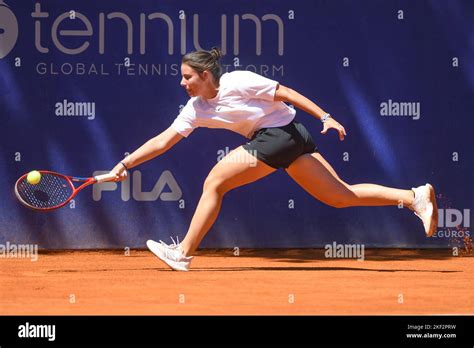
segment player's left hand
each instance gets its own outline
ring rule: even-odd
[[[323,124],[323,129],[320,134],[326,134],[328,130],[332,128],[338,131],[340,140],[343,141],[345,136],[347,135],[347,134],[343,126],[333,118],[328,118]]]

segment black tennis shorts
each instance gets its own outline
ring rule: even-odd
[[[242,147],[247,151],[268,165],[274,168],[286,168],[302,154],[318,152],[318,149],[306,128],[299,122],[293,121],[285,126],[260,129],[254,133],[249,141]]]

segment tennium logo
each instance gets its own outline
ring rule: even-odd
[[[48,53],[52,47],[67,55],[77,55],[91,49],[96,49],[100,55],[105,54],[107,49],[106,42],[112,38],[121,35],[125,41],[128,55],[136,53],[138,48],[139,54],[144,55],[147,49],[147,44],[155,43],[160,36],[160,43],[169,55],[173,55],[178,48],[174,45],[176,33],[179,38],[180,44],[178,49],[182,55],[187,52],[187,42],[192,40],[186,36],[191,34],[195,49],[201,49],[199,37],[200,22],[198,13],[189,14],[182,10],[175,14],[158,12],[144,13],[138,15],[130,15],[126,12],[117,11],[106,13],[102,12],[94,14],[89,12],[86,16],[79,8],[58,14],[49,12],[36,1],[35,10],[31,14],[35,22],[35,48],[42,53]],[[230,18],[225,14],[220,15],[220,27],[218,22],[215,29],[221,31],[221,50],[225,56],[231,45],[233,55],[239,55],[241,38],[240,37],[241,26],[252,24],[255,29],[255,54],[259,57],[262,53],[262,47],[263,25],[277,24],[271,42],[276,42],[278,47],[276,54],[284,56],[284,20],[276,14],[265,14],[261,17],[251,13],[246,13],[241,15],[235,14]],[[110,22],[121,22],[126,27],[125,36],[122,30],[119,35],[116,30],[111,28]],[[80,39],[81,43],[71,47],[65,41],[72,36]],[[63,28],[71,21],[78,22],[74,30]],[[166,24],[167,31],[163,33],[162,27],[156,25],[157,20]],[[92,47],[91,40],[95,35],[98,39],[98,46]],[[245,45],[251,47],[250,37],[245,39]],[[139,34],[139,40],[134,40],[134,34],[137,30]],[[228,43],[229,38],[233,39],[232,45]],[[52,45],[46,42],[52,40]],[[187,27],[192,24],[191,30]],[[233,30],[228,30],[229,25]],[[206,22],[207,26],[212,25]],[[77,26],[81,27],[80,31]]]
[[[259,13],[223,14],[214,16],[211,22],[200,13],[179,10],[163,13],[154,7],[147,9],[116,8],[107,12],[87,10],[81,6],[64,9],[52,8],[36,0],[29,19],[34,21],[34,31],[26,34],[35,51],[42,60],[35,63],[35,71],[39,75],[86,76],[100,76],[105,78],[109,76],[180,76],[179,65],[175,60],[158,58],[151,51],[158,49],[166,55],[170,56],[186,54],[188,50],[208,49],[209,44],[201,46],[204,42],[208,42],[210,38],[200,36],[203,26],[214,27],[221,39],[219,46],[224,56],[234,56],[222,63],[223,73],[235,70],[247,70],[271,77],[284,77],[284,64],[265,64],[261,59],[257,65],[246,59],[241,61],[241,46],[245,46],[246,54],[284,56],[285,27],[294,17],[285,18],[273,13]],[[114,61],[107,59],[113,50]],[[262,42],[268,42],[263,47]]]
[[[7,4],[0,0],[0,59],[2,59],[8,55],[14,47],[17,41],[18,35],[18,23],[16,17]]]

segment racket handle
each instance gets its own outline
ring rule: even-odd
[[[114,174],[108,173],[107,174],[99,175],[94,177],[97,181],[97,183],[99,183],[113,181],[117,178],[116,177]]]

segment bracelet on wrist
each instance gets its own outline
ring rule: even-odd
[[[120,164],[122,164],[122,166],[126,169],[124,170],[128,171],[128,168],[121,160]]]
[[[326,122],[330,117],[331,119],[331,115],[328,113],[325,114],[325,116],[324,114],[320,120],[322,123]]]

